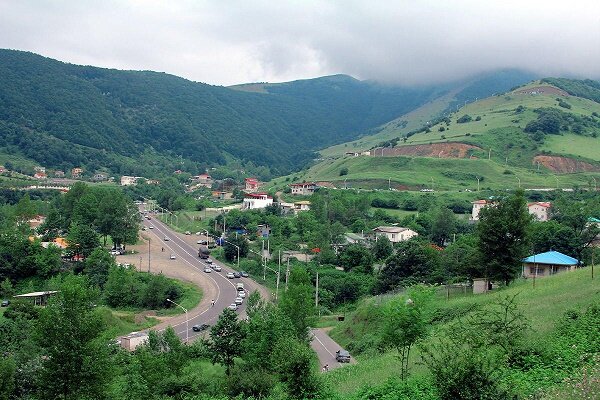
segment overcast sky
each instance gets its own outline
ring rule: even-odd
[[[272,0],[267,1],[85,0],[0,0],[0,47],[31,51],[67,62],[113,68],[163,71],[197,81],[222,85],[263,81],[276,82],[342,73],[362,79],[371,79],[409,85],[449,80],[497,68],[517,67],[555,76],[563,75],[600,79],[600,0],[482,0],[294,1]]]

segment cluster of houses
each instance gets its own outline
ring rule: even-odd
[[[131,186],[136,185],[140,182],[144,182],[151,185],[156,185],[161,184],[159,180],[152,179],[148,179],[143,177],[129,176],[122,176],[120,180],[120,185],[123,186]]]
[[[34,173],[33,178],[41,180],[50,178],[49,177],[45,167],[41,166],[35,166],[34,169]],[[83,169],[79,167],[71,168],[70,174],[71,178],[76,179],[80,179],[84,173]],[[105,174],[97,174],[92,177],[92,180],[100,181],[109,180],[108,176]],[[55,178],[64,178],[66,175],[64,171],[58,170],[54,170],[53,174]],[[2,166],[3,173],[7,170]]]
[[[536,220],[541,222],[550,220],[550,210],[553,205],[549,202],[532,202],[527,204],[529,214],[533,215]],[[487,200],[477,200],[471,203],[473,204],[472,211],[470,219],[472,221],[478,221],[480,212],[484,208],[493,206],[497,203],[493,200]]]

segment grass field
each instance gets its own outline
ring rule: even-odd
[[[554,153],[578,156],[597,161],[600,161],[600,139],[591,137],[587,137],[571,134],[566,134],[564,135],[555,135],[547,136],[545,141],[541,149]]]
[[[526,340],[534,342],[551,334],[560,318],[569,310],[583,311],[590,305],[600,303],[600,286],[597,279],[592,281],[590,267],[572,272],[560,274],[536,280],[536,287],[532,288],[532,281],[519,281],[505,289],[485,295],[474,295],[447,300],[439,298],[435,301],[435,308],[456,309],[464,309],[468,306],[490,304],[502,296],[516,295],[520,308],[529,320],[532,329],[526,332]],[[328,382],[338,393],[352,393],[365,385],[376,385],[382,383],[387,379],[398,374],[399,361],[393,352],[357,356],[358,363],[335,370],[325,376]],[[374,297],[364,301],[353,315],[347,315],[345,322],[337,324],[331,332],[332,337],[344,347],[352,340],[359,340],[361,335],[379,331],[381,321],[377,320],[373,312],[369,312],[378,302]],[[425,367],[419,363],[420,357],[417,350],[411,356],[411,371],[415,376],[425,373]]]

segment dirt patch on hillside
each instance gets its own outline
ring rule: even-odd
[[[529,88],[514,91],[513,94],[530,95],[541,95],[562,96],[567,97],[568,93],[558,88],[553,86],[543,85],[544,86],[527,87]]]
[[[374,156],[403,156],[424,157],[447,158],[466,158],[470,157],[470,151],[477,150],[482,150],[479,147],[463,143],[435,143],[431,144],[415,145],[400,146],[392,148],[378,148],[370,152]]]
[[[600,171],[599,167],[590,163],[566,157],[556,156],[539,155],[533,158],[533,163],[535,166],[538,162],[545,167],[554,172],[561,173],[590,172]]]

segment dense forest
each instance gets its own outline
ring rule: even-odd
[[[147,71],[123,71],[67,64],[27,52],[0,50],[0,153],[24,157],[47,167],[62,169],[83,165],[88,172],[104,168],[116,174],[156,175],[161,169],[181,168],[193,173],[210,166],[222,165],[233,159],[242,163],[268,167],[272,175],[286,173],[302,166],[315,157],[314,151],[326,146],[351,140],[378,126],[418,107],[446,92],[459,88],[467,95],[470,88],[478,87],[477,94],[484,95],[522,83],[531,78],[530,74],[516,71],[495,73],[469,81],[410,88],[385,85],[340,75],[272,85],[263,93],[251,92],[193,82],[169,74]]]

